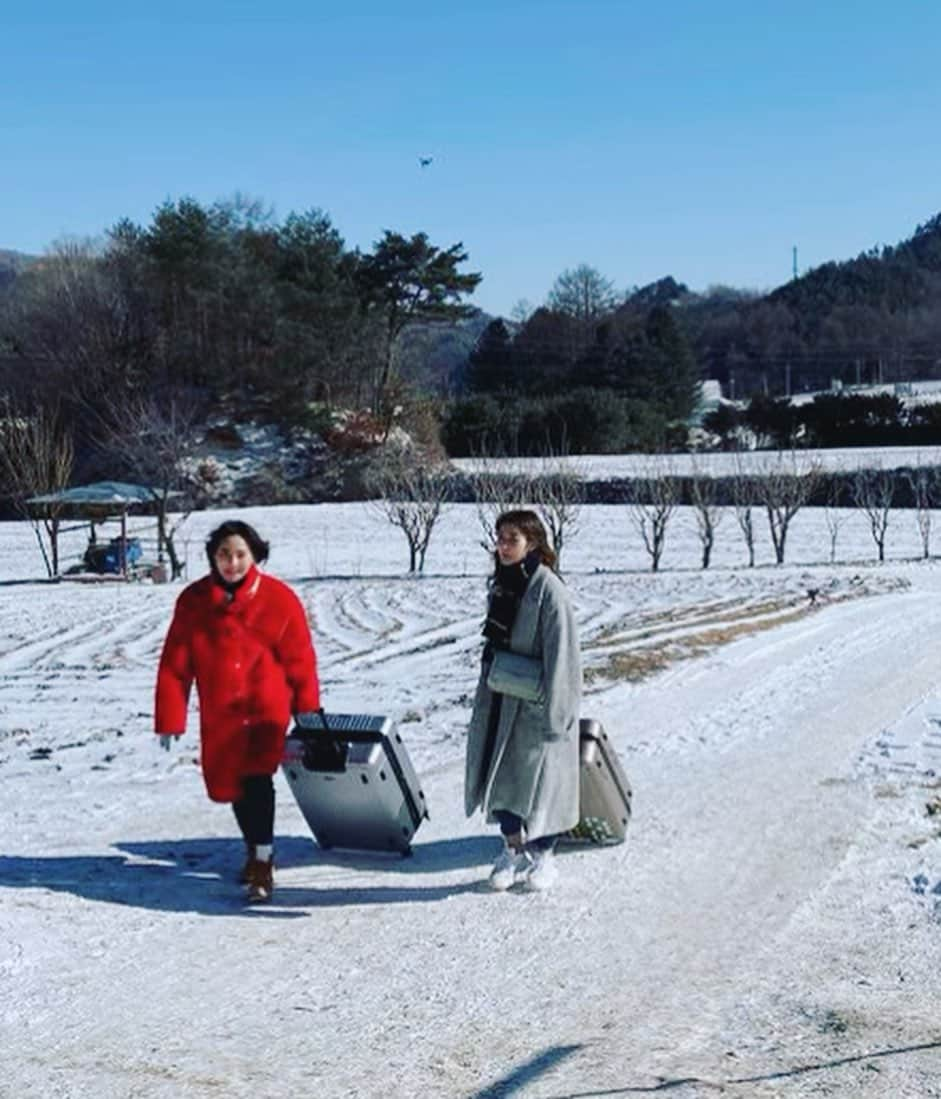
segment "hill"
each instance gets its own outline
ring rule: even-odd
[[[917,228],[912,236],[896,245],[873,249],[845,262],[827,262],[774,291],[768,298],[773,302],[780,302],[800,313],[807,330],[819,329],[825,318],[841,307],[858,307],[884,310],[893,313],[937,304],[941,298],[941,213]]]
[[[477,309],[472,315],[450,322],[420,322],[409,325],[400,336],[397,357],[400,373],[404,379],[423,391],[436,396],[448,396],[461,387],[469,356],[481,335],[494,318]]]
[[[37,258],[20,252],[0,248],[0,290],[13,283],[17,274]]]
[[[764,296],[723,287],[702,295],[688,295],[679,304],[703,376],[720,380],[727,396],[741,398],[757,393],[776,396],[829,388],[835,380],[844,385],[878,384],[940,378],[941,370],[937,349],[941,340],[941,214],[916,228],[912,236],[893,246],[874,248],[851,260],[826,262]]]

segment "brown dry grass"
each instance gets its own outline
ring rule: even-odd
[[[586,648],[603,647],[615,641],[625,633],[631,633],[635,640],[645,640],[673,630],[685,623],[706,619],[717,621],[729,616],[733,617],[749,604],[744,600],[737,599],[640,614],[633,618],[628,617],[608,626],[586,644]]]
[[[639,682],[666,669],[674,663],[704,655],[725,644],[799,620],[811,613],[818,613],[829,605],[870,594],[865,588],[859,588],[828,597],[825,601],[816,603],[790,596],[786,598],[765,600],[759,603],[743,603],[733,610],[728,603],[715,604],[708,608],[695,608],[696,612],[685,616],[688,622],[711,612],[709,623],[705,628],[650,644],[627,648],[607,654],[603,662],[585,668],[584,677],[587,686],[600,681],[625,680],[629,682]],[[645,631],[634,638],[635,644],[664,633],[673,631],[682,623],[684,615],[661,615],[659,626],[649,625]],[[598,647],[617,633],[610,629],[585,648]]]

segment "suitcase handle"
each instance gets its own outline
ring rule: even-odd
[[[327,716],[322,708],[316,711],[305,712],[305,717],[308,714],[316,716],[322,728],[311,727],[296,720],[291,735],[304,742],[323,738],[325,734],[348,743],[379,743],[385,738],[382,731],[373,729],[341,728],[331,727],[328,723]]]
[[[294,732],[303,742],[302,764],[305,768],[310,771],[343,773],[346,769],[349,745],[349,741],[332,734],[327,721],[325,711],[321,708],[316,712],[323,726],[323,733],[295,726]]]
[[[301,714],[294,714],[294,726],[291,735],[304,739],[311,739],[319,736],[323,733],[329,734],[333,732],[328,723],[326,714],[324,709],[321,707],[314,711],[305,711]],[[322,729],[311,728],[301,723],[301,717],[307,718],[313,714],[320,722]]]

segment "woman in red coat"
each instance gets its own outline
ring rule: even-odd
[[[206,547],[211,573],[187,587],[180,595],[162,651],[156,685],[155,728],[166,748],[185,731],[189,693],[195,680],[199,699],[202,773],[211,800],[231,803],[248,851],[242,877],[252,901],[269,900],[273,889],[272,858],[275,796],[272,777],[281,760],[285,736],[292,715],[320,708],[315,654],[304,607],[288,585],[260,571],[257,566],[267,559],[269,546],[248,523],[227,520],[210,534]]]

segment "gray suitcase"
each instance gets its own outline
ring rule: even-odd
[[[326,727],[320,713],[300,714],[286,741],[282,769],[293,794],[319,846],[411,853],[411,840],[423,819],[429,817],[424,795],[401,737],[389,717],[357,714],[326,714]]]
[[[583,718],[579,722],[580,745],[580,819],[576,827],[564,836],[565,841],[578,844],[612,845],[623,842],[631,815],[632,789],[621,763],[600,722]]]

